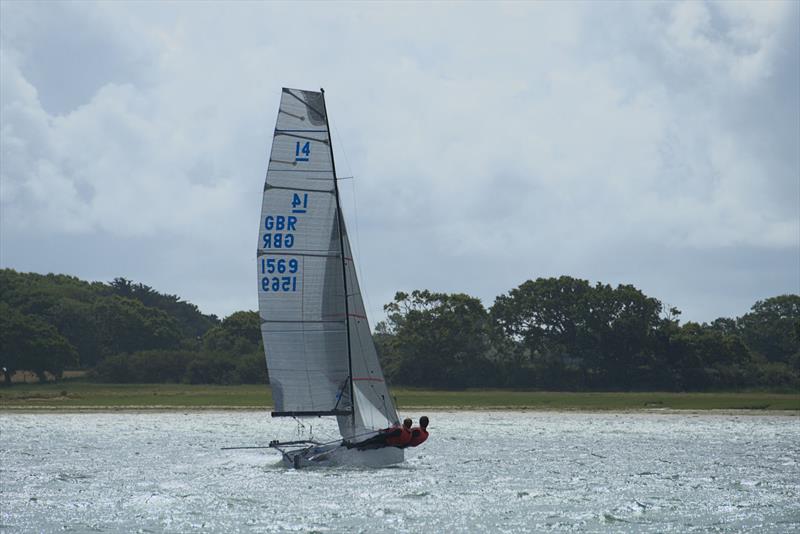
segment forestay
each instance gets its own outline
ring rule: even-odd
[[[397,413],[387,390],[374,347],[352,259],[352,254],[340,213],[334,163],[323,93],[290,89],[283,89],[263,196],[257,257],[261,326],[273,395],[275,416],[337,415],[342,436],[349,437],[380,429],[398,421]]]

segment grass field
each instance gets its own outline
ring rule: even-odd
[[[442,391],[415,389],[393,388],[392,392],[401,411],[420,408],[459,409],[503,409],[616,411],[659,409],[684,410],[763,410],[800,411],[800,394],[750,392],[746,393],[668,393],[658,392],[636,393],[588,393],[491,390]],[[65,381],[58,384],[16,384],[9,388],[0,388],[0,410],[35,409],[181,409],[187,408],[224,409],[250,408],[267,409],[273,404],[269,387],[257,385],[223,386],[171,384],[100,384],[78,381]]]

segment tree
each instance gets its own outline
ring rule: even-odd
[[[800,295],[790,295],[786,294],[758,301],[752,306],[751,311],[740,318],[738,322],[742,338],[751,350],[763,356],[767,361],[785,363],[797,369],[800,364]]]
[[[490,338],[490,322],[488,314],[479,300],[468,295],[436,293],[425,290],[416,290],[409,294],[398,291],[393,302],[384,307],[388,314],[387,322],[382,327],[386,336],[390,336],[388,346],[382,347],[387,363],[387,374],[393,382],[412,385],[435,387],[467,387],[492,384],[493,366],[487,357]]]
[[[507,294],[497,297],[491,309],[491,315],[501,332],[512,342],[511,373],[507,373],[512,386],[535,386],[548,388],[575,387],[577,364],[582,357],[579,349],[584,345],[587,296],[591,290],[588,282],[566,276],[558,278],[540,278],[534,281],[528,280]],[[523,377],[525,382],[519,383]]]
[[[25,360],[25,346],[26,322],[23,315],[8,306],[5,302],[0,302],[0,366],[2,366],[4,377],[4,384],[9,387],[12,383],[11,378],[16,371],[23,368]]]
[[[648,385],[661,370],[655,352],[656,331],[661,322],[662,305],[658,300],[648,297],[631,285],[621,285],[616,288],[598,283],[594,287],[584,280],[563,276],[526,282],[495,300],[491,313],[499,328],[513,344],[513,369],[520,368],[529,371],[509,376],[522,376],[532,380],[527,384],[550,389],[573,389],[579,387],[592,387],[640,389]]]
[[[54,326],[78,352],[80,366],[93,366],[105,357],[118,352],[159,348],[172,348],[190,345],[211,326],[216,323],[216,317],[201,315],[195,306],[182,301],[174,295],[163,295],[142,284],[135,284],[120,277],[110,284],[89,283],[70,276],[50,274],[20,273],[10,269],[1,269],[0,274],[0,301],[23,314],[37,317]]]
[[[55,301],[42,313],[41,317],[55,327],[75,348],[79,356],[77,364],[83,367],[95,366],[101,359],[103,355],[101,346],[97,337],[98,328],[92,304],[72,299],[66,298]]]
[[[188,364],[184,380],[189,383],[194,384],[222,384],[226,385],[231,384],[240,383],[239,377],[236,371],[236,359],[226,354],[204,354],[199,357],[194,359]]]
[[[10,378],[16,370],[26,370],[34,372],[42,382],[47,381],[46,373],[50,373],[57,378],[61,377],[65,366],[77,363],[77,351],[54,327],[37,317],[20,313],[4,303],[0,303],[0,366],[4,367],[6,385],[11,385]]]
[[[149,286],[119,277],[109,284],[110,294],[139,301],[145,306],[162,310],[172,317],[177,323],[183,337],[193,339],[202,336],[212,327],[219,323],[216,316],[202,314],[195,305],[184,301],[175,295],[159,293]]]
[[[95,302],[93,309],[94,320],[97,325],[97,336],[104,356],[153,349],[174,349],[180,345],[180,331],[175,320],[160,309],[146,307],[137,300],[115,296]]]
[[[203,336],[202,343],[205,351],[222,352],[237,356],[257,352],[263,354],[261,334],[261,320],[257,312],[251,311],[240,311],[232,314],[223,320],[221,324],[212,328]]]
[[[265,359],[262,351],[243,356],[236,359],[236,372],[241,383],[250,384],[267,384],[269,381]]]
[[[586,337],[595,343],[594,351],[583,350],[584,354],[595,352],[594,364],[601,370],[604,376],[600,384],[606,387],[628,389],[647,389],[653,386],[663,370],[661,363],[656,354],[656,333],[661,323],[662,303],[656,299],[647,296],[633,285],[619,285],[613,289],[609,286],[598,283],[593,289],[590,304],[586,309],[589,317],[587,323],[589,332]]]
[[[748,378],[754,376],[750,355],[738,335],[725,333],[718,326],[689,322],[676,330],[670,337],[667,349],[670,363],[676,374],[675,388],[686,390],[705,390],[710,388],[733,387],[743,387],[753,384]]]

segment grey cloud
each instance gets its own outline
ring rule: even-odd
[[[359,259],[373,323],[396,289],[427,288],[476,294],[487,302],[530,277],[568,274],[611,283],[630,282],[684,310],[686,318],[707,320],[740,313],[757,298],[800,289],[798,255],[800,235],[798,60],[798,4],[652,3],[397,5],[330,6],[320,2],[303,11],[303,39],[297,39],[296,4],[196,4],[184,10],[177,4],[14,4],[2,3],[2,161],[0,165],[2,266],[106,278],[123,275],[180,295],[219,315],[256,306],[252,264],[261,189],[280,86],[326,87],[340,174],[357,176],[342,188],[351,233],[356,229],[351,187],[355,187]],[[53,258],[29,251],[26,243],[60,244]]]
[[[43,109],[53,115],[65,114],[89,102],[98,90],[108,84],[143,84],[152,79],[154,59],[142,33],[131,27],[124,18],[117,18],[102,5],[82,3],[44,1],[32,3],[8,2],[3,8],[3,45],[19,52],[19,67],[27,80],[37,88]]]

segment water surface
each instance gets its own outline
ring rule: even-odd
[[[296,471],[282,467],[277,452],[270,450],[220,451],[223,446],[265,444],[272,438],[291,439],[298,435],[294,421],[271,420],[267,412],[197,412],[0,414],[0,525],[9,531],[188,532],[488,532],[572,531],[691,532],[800,532],[800,426],[796,417],[767,415],[620,414],[489,412],[431,412],[431,439],[408,453],[404,465],[381,469],[328,468]],[[336,437],[334,424],[317,418],[310,429],[317,438]]]

